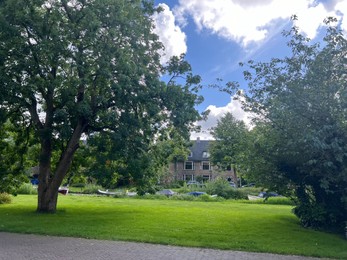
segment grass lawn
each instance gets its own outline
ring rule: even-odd
[[[291,212],[291,206],[255,204],[249,204],[231,201],[219,202],[204,202],[161,200],[119,199],[107,197],[60,195],[57,214],[39,214],[35,213],[37,197],[33,195],[21,195],[14,198],[12,204],[0,205],[0,231],[90,238],[112,240],[136,241],[174,245],[261,252],[266,252],[347,259],[347,241],[341,236],[305,229],[300,226],[298,220]]]

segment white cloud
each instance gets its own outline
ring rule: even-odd
[[[209,115],[206,121],[198,121],[197,125],[201,126],[201,132],[198,133],[194,132],[191,133],[191,139],[194,140],[198,137],[202,140],[209,140],[213,139],[212,135],[210,134],[211,128],[217,126],[218,121],[228,112],[232,113],[234,117],[238,120],[244,121],[246,125],[251,126],[251,115],[243,110],[241,102],[237,100],[234,100],[232,96],[230,101],[227,105],[223,107],[218,107],[214,105],[210,105],[205,109],[210,111]]]
[[[341,18],[343,12],[347,12],[346,1],[333,0],[325,1],[324,5],[314,0],[211,0],[179,0],[179,4],[174,10],[175,15],[182,25],[187,23],[187,17],[191,17],[199,30],[207,29],[212,33],[229,40],[235,41],[245,46],[253,42],[258,42],[262,41],[267,37],[273,33],[269,30],[280,27],[285,23],[289,22],[292,15],[296,15],[300,18],[297,24],[301,30],[311,38],[315,37],[320,26],[323,26],[323,20],[329,16],[337,16]]]
[[[347,1],[344,1],[340,0],[335,6],[335,12],[339,14],[340,14],[341,18],[341,26],[342,30],[344,30],[346,37],[347,35],[347,16],[344,16],[344,15],[347,11]]]
[[[186,37],[185,33],[181,29],[180,27],[175,24],[175,18],[172,12],[169,7],[165,4],[158,4],[163,10],[162,12],[154,14],[153,18],[155,26],[154,32],[158,35],[160,40],[163,44],[165,48],[163,55],[162,53],[161,61],[163,64],[169,60],[173,56],[178,56],[183,53],[187,53]]]

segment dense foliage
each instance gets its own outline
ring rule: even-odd
[[[248,130],[244,122],[235,118],[231,113],[227,113],[218,121],[217,126],[213,128],[211,134],[217,140],[210,144],[210,158],[212,163],[217,166],[222,170],[232,170],[233,174],[233,182],[238,186],[238,171],[242,166],[245,149],[246,145],[248,141]]]
[[[3,192],[15,194],[17,189],[21,184],[23,180],[28,180],[24,174],[24,169],[28,162],[26,156],[27,148],[30,144],[30,134],[28,130],[23,127],[20,123],[13,124],[8,120],[4,118],[4,121],[0,122],[0,193]]]
[[[347,87],[347,40],[337,27],[329,26],[323,44],[311,44],[309,39],[300,34],[296,27],[286,34],[291,38],[288,44],[292,51],[292,55],[281,59],[273,59],[269,62],[249,62],[250,69],[244,73],[245,77],[249,82],[249,91],[245,96],[247,100],[246,108],[258,115],[258,125],[254,130],[252,150],[263,157],[252,165],[254,172],[259,174],[264,181],[285,189],[292,188],[297,198],[297,204],[294,211],[304,226],[342,230],[347,220]],[[327,19],[328,26],[333,19]]]

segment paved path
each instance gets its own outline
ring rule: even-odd
[[[240,260],[299,260],[316,259],[297,256],[285,256],[281,255],[252,253],[224,250],[217,250],[197,248],[191,248],[140,243],[112,241],[105,241],[88,239],[55,237],[49,236],[28,235],[0,232],[0,260],[27,260],[32,259],[39,260],[43,259],[47,260],[54,259],[64,260],[67,259],[74,259],[93,260],[98,259],[109,260],[114,259],[137,260],[215,260],[231,260],[235,259]]]

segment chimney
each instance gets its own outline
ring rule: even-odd
[[[199,143],[200,141],[200,137],[197,137],[196,142]]]

